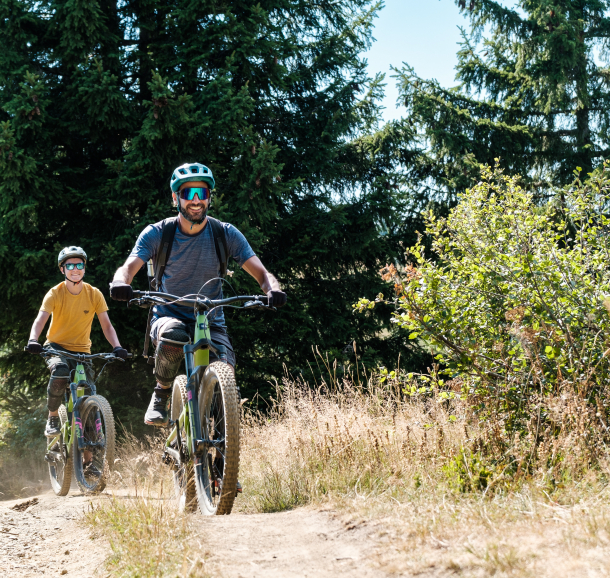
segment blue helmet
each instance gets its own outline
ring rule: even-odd
[[[170,181],[170,185],[172,192],[177,192],[180,186],[185,182],[200,181],[206,182],[212,191],[215,187],[215,181],[213,177],[211,169],[204,165],[199,163],[185,163],[174,170]]]

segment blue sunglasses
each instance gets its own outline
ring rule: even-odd
[[[180,198],[187,201],[192,201],[197,194],[199,200],[203,201],[209,199],[210,195],[210,191],[209,188],[199,187],[194,187],[190,188],[185,188],[181,190],[177,193]]]
[[[81,262],[82,263],[69,263],[64,265],[64,266],[68,271],[72,271],[75,267],[78,270],[82,270],[85,268],[85,264]]]

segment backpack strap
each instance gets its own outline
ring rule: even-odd
[[[214,218],[208,216],[208,222],[210,223],[214,240],[216,253],[220,264],[220,277],[224,279],[226,277],[227,273],[228,260],[229,254],[226,237],[225,230],[221,222]]]
[[[161,226],[161,240],[153,259],[155,265],[153,269],[154,274],[148,276],[150,289],[157,290],[160,286],[166,265],[169,260],[177,227],[178,217],[172,217],[164,220]],[[149,311],[145,336],[144,348],[142,353],[143,357],[148,359],[148,364],[154,364],[154,356],[149,357],[148,353],[150,342],[150,332],[152,320],[153,308],[151,307]]]
[[[160,244],[157,250],[155,258],[155,275],[151,283],[153,289],[158,290],[161,284],[165,268],[170,257],[178,222],[178,217],[173,217],[164,220],[162,226],[162,232]]]

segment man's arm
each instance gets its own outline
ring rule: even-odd
[[[118,269],[114,275],[113,282],[121,282],[130,285],[135,275],[140,269],[144,264],[143,260],[137,257],[129,257],[126,261],[123,266]]]
[[[107,311],[98,313],[98,318],[104,334],[107,340],[113,348],[121,347],[115,330],[109,318]]]
[[[130,256],[126,261],[123,266],[119,268],[116,272],[113,280],[110,284],[110,295],[112,299],[122,301],[128,301],[132,299],[133,295],[133,291],[131,287],[131,283],[135,275],[144,264],[143,260],[137,257]]]
[[[281,289],[278,281],[272,274],[268,272],[260,260],[257,256],[253,256],[243,264],[242,268],[258,281],[260,287],[268,296],[270,300],[268,304],[278,307],[284,306],[287,300],[287,296]]]
[[[30,333],[29,340],[37,341],[46,323],[50,316],[50,313],[40,310],[32,326]]]

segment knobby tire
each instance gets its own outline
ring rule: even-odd
[[[197,507],[197,500],[193,470],[193,463],[190,457],[173,474],[175,492],[179,507],[181,511],[194,512]],[[175,423],[176,427],[180,427],[178,421],[181,413],[187,402],[187,379],[186,375],[180,375],[175,378],[173,386],[171,408],[171,419]],[[183,427],[179,429],[181,447],[175,446],[183,458],[188,456],[188,452],[186,432]]]
[[[65,496],[69,493],[73,470],[73,457],[72,452],[68,453],[68,449],[62,433],[60,434],[58,443],[54,446],[62,455],[62,462],[48,463],[49,472],[52,488],[55,494],[59,496]],[[62,404],[58,411],[62,428],[68,420],[67,408]]]
[[[203,376],[197,396],[202,430],[198,435],[203,439],[224,440],[221,449],[211,448],[200,458],[195,458],[194,467],[197,499],[201,513],[205,515],[225,515],[230,514],[236,497],[239,465],[240,421],[239,395],[232,368],[224,362],[214,362],[208,366]]]
[[[92,462],[100,475],[96,476],[86,475],[83,463],[84,450],[80,450],[78,446],[78,438],[75,431],[73,446],[74,468],[76,481],[81,491],[86,494],[94,494],[102,492],[106,486],[108,477],[114,466],[115,442],[115,427],[112,409],[106,399],[99,395],[87,397],[81,406],[80,413],[85,440],[98,443],[103,443],[103,447],[93,449],[92,454]],[[99,415],[100,423],[99,431],[96,422]]]

